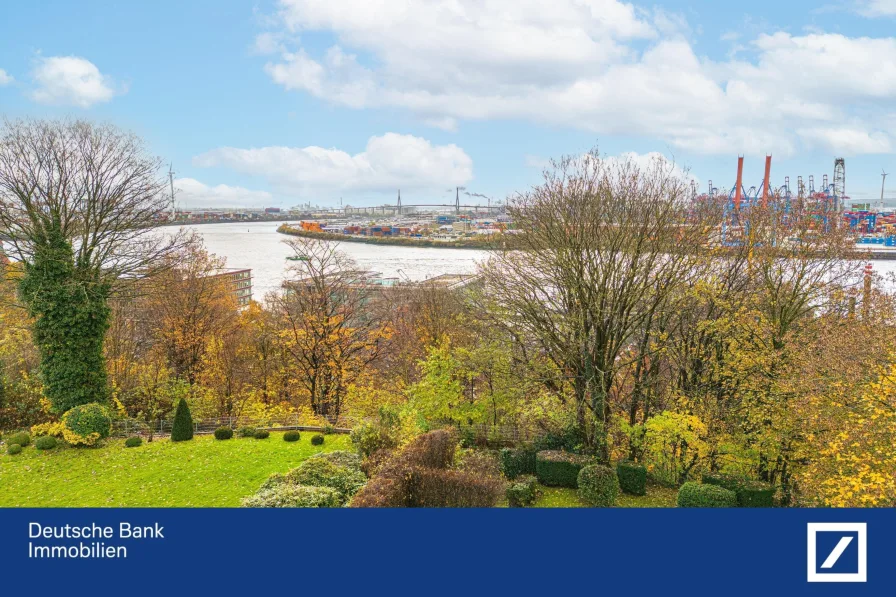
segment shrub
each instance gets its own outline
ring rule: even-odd
[[[77,445],[94,446],[100,439],[108,437],[111,429],[111,419],[106,408],[98,403],[89,403],[72,408],[64,414],[62,420],[65,426],[63,433],[64,438],[70,445]]]
[[[337,465],[325,459],[307,459],[300,466],[290,471],[285,477],[285,481],[294,485],[300,485],[332,488],[339,492],[343,504],[368,482],[361,470]]]
[[[130,436],[125,441],[125,447],[129,448],[134,447],[139,447],[144,442],[140,436]]]
[[[311,444],[314,445],[322,445],[324,442],[324,436],[319,434],[316,434],[312,436],[311,440]]]
[[[776,490],[774,486],[763,482],[750,480],[714,473],[707,473],[702,476],[704,484],[715,485],[734,492],[737,497],[737,505],[741,507],[774,507],[774,497]]]
[[[30,443],[31,439],[30,435],[26,432],[19,432],[5,438],[7,445],[17,444],[21,447],[28,446]]]
[[[536,500],[538,496],[536,481],[535,475],[520,475],[516,480],[507,487],[506,496],[510,507],[527,507],[532,505]]]
[[[576,488],[579,472],[585,466],[594,462],[591,457],[555,450],[547,450],[536,453],[536,474],[539,482],[547,486],[558,486]]]
[[[620,488],[624,492],[629,494],[641,496],[646,495],[646,489],[647,471],[645,467],[636,463],[629,461],[622,461],[617,463],[616,470]]]
[[[457,435],[451,430],[439,429],[417,436],[403,450],[402,455],[411,464],[431,468],[439,468],[444,469],[450,467],[453,462],[458,440]]]
[[[583,467],[580,471],[577,480],[579,499],[592,506],[601,507],[610,507],[614,505],[620,489],[616,472],[608,466],[594,464]]]
[[[312,508],[318,508],[339,507],[342,503],[341,496],[337,490],[327,487],[319,487],[299,485],[293,485],[285,483],[278,483],[270,487],[261,490],[255,494],[243,500],[242,504],[244,507],[261,508],[305,507]]]
[[[462,450],[456,460],[456,469],[468,471],[494,477],[501,477],[501,467],[498,452],[484,449],[471,449],[469,450]]]
[[[394,455],[394,451],[387,449],[380,449],[362,460],[361,470],[370,478],[377,474],[381,467],[391,459]]]
[[[694,482],[686,482],[679,490],[677,500],[678,507],[733,507],[737,505],[737,496],[734,492],[719,486],[707,484],[702,484]]]
[[[580,428],[576,425],[571,424],[557,431],[550,432],[536,439],[534,443],[534,447],[536,451],[554,450],[575,451],[581,447],[585,442],[585,438]]]
[[[352,442],[360,454],[366,458],[378,450],[385,449],[393,449],[398,446],[398,440],[392,430],[381,425],[366,423],[352,429],[350,436]]]
[[[7,453],[10,455],[14,455],[18,454],[22,452],[22,447],[20,444],[12,443],[7,445]]]
[[[299,431],[292,430],[284,433],[283,437],[284,441],[289,442],[295,442],[300,440],[300,435]]]
[[[320,459],[328,461],[338,466],[342,466],[348,468],[358,470],[362,470],[362,458],[357,454],[352,452],[341,450],[314,454],[307,460]]]
[[[508,479],[514,479],[521,475],[534,474],[536,471],[536,451],[532,448],[505,448],[500,451],[502,471]]]
[[[328,435],[335,434],[336,431],[334,426],[332,425],[327,424],[322,427],[322,432],[324,435]]]
[[[271,433],[267,430],[261,429],[257,429],[254,434],[253,437],[256,439],[267,439]]]
[[[240,437],[247,438],[254,437],[257,428],[247,426],[240,428],[239,433]]]
[[[189,407],[185,399],[181,398],[178,403],[175,413],[171,435],[171,441],[186,441],[193,439],[193,423]]]
[[[43,436],[52,436],[61,439],[64,437],[64,433],[65,425],[60,421],[56,422],[50,422],[34,425],[31,428],[31,434],[36,437]]]
[[[50,436],[44,436],[38,437],[35,441],[35,447],[39,450],[50,450],[54,449],[57,445],[57,438]]]
[[[505,483],[499,476],[486,476],[465,470],[438,469],[421,467],[414,467],[411,475],[408,507],[450,508],[459,507],[493,507],[503,495]]]
[[[215,439],[220,440],[230,440],[233,436],[233,429],[229,427],[223,426],[218,428],[214,431],[214,435]]]

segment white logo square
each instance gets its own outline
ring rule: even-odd
[[[807,523],[807,544],[808,582],[867,582],[867,523]],[[857,571],[846,573],[829,573],[823,571],[835,566],[852,541],[853,537],[852,533],[856,533],[857,543]],[[819,565],[817,559],[817,536],[818,532],[840,532],[844,533],[838,542],[830,552],[825,554],[823,563]]]

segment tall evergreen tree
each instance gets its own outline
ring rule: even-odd
[[[175,414],[171,436],[171,441],[184,441],[193,439],[193,424],[191,414],[185,399],[181,398],[177,406]]]

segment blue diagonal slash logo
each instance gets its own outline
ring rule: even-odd
[[[867,523],[808,523],[807,548],[808,582],[867,582]]]

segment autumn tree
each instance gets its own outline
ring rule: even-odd
[[[330,418],[339,417],[348,388],[380,354],[389,333],[387,328],[371,314],[370,303],[377,300],[377,294],[383,288],[368,283],[363,272],[331,243],[311,238],[297,238],[286,242],[299,260],[292,272],[292,278],[284,284],[284,292],[273,300],[273,306],[281,326],[279,334],[291,380],[308,400],[315,414]]]

